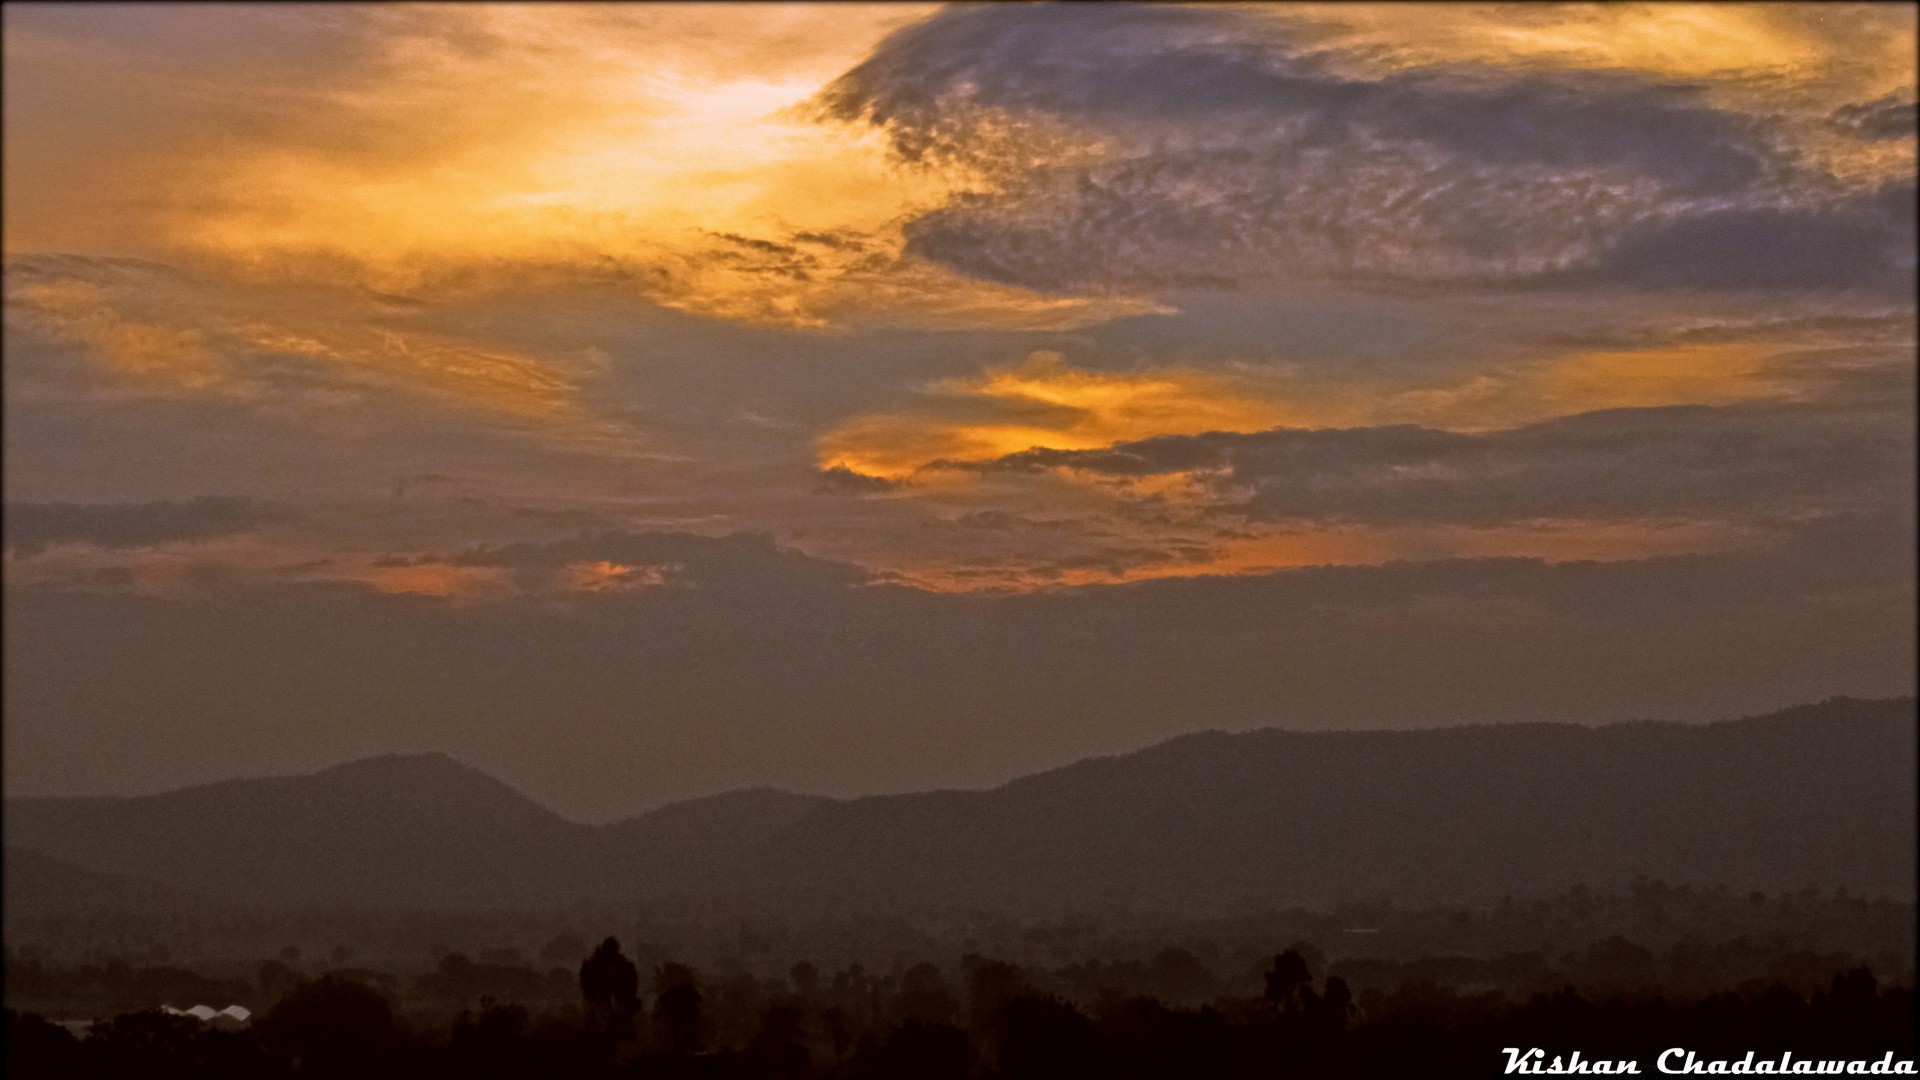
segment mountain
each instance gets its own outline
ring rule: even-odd
[[[177,906],[182,899],[153,884],[118,875],[89,871],[29,849],[6,847],[4,854],[4,905],[8,916],[45,916],[118,911],[142,911],[164,906]]]
[[[49,854],[83,868],[143,878],[213,902],[244,906],[310,903],[317,906],[398,903],[428,906],[515,904],[545,899],[547,881],[576,874],[584,827],[554,815],[496,779],[438,754],[384,756],[338,766],[311,775],[227,781],[145,797],[8,800],[5,827],[8,844]]]
[[[1040,910],[1067,897],[1080,908],[1155,907],[1191,915],[1351,900],[1440,901],[1555,892],[1572,884],[1619,885],[1641,874],[1677,883],[1775,890],[1816,884],[1911,897],[1915,888],[1915,706],[1905,701],[1839,701],[1754,719],[1699,726],[1647,722],[1589,728],[1551,724],[1493,725],[1419,731],[1206,733],[1021,779],[993,791],[855,799],[813,813],[762,854],[758,867],[765,887],[830,887],[842,898],[908,902],[934,897],[988,909]]]
[[[550,813],[496,780],[439,755],[374,758],[306,776],[232,781],[142,798],[9,800],[5,841],[90,873],[127,875],[217,903],[260,906],[484,906],[669,896],[722,897],[829,910],[968,907],[1017,912],[1118,909],[1221,914],[1348,899],[1465,900],[1556,891],[1576,882],[1611,888],[1640,875],[1681,883],[1774,891],[1816,885],[1907,897],[1915,893],[1915,700],[1837,700],[1762,717],[1705,725],[1641,722],[1595,727],[1555,724],[1484,725],[1419,731],[1204,733],[1019,779],[989,791],[944,791],[838,800],[755,788],[673,805],[608,826],[579,825]]]
[[[593,839],[600,895],[685,894],[731,891],[752,872],[757,854],[809,815],[834,803],[834,799],[759,787],[676,803],[602,828]]]

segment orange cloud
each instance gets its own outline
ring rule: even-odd
[[[883,135],[862,125],[823,123],[801,106],[890,31],[932,10],[905,4],[761,7],[548,5],[537,9],[485,4],[345,9],[320,30],[295,18],[254,28],[283,48],[313,47],[294,75],[223,57],[179,72],[167,56],[125,45],[8,29],[8,57],[48,99],[76,103],[62,116],[9,119],[8,251],[109,250],[193,261],[250,279],[339,281],[420,295],[615,281],[669,307],[746,322],[811,328],[869,322],[1049,329],[1161,309],[1143,299],[1059,297],[977,280],[902,254],[901,224],[974,182],[958,170],[905,169],[891,159]],[[173,139],[131,139],[89,126],[96,113],[124,128],[127,116]],[[182,34],[210,33],[182,13]]]
[[[1579,351],[1475,375],[1451,383],[1382,393],[1370,401],[1354,401],[1344,424],[1414,423],[1454,430],[1492,430],[1593,410],[1686,404],[1709,405],[1796,395],[1800,372],[1779,359],[1787,347],[1772,341],[1732,341],[1626,349]]]
[[[375,589],[383,593],[419,595],[447,599],[473,599],[510,594],[513,590],[509,572],[500,568],[488,567],[456,566],[444,563],[425,563],[396,567],[383,567],[373,570],[366,580]]]
[[[1794,394],[1793,372],[1778,362],[1780,344],[1743,341],[1568,353],[1430,386],[1369,385],[1364,376],[1300,381],[1275,368],[1215,372],[1165,367],[1136,372],[1099,372],[1069,367],[1057,353],[1036,352],[1023,364],[937,384],[906,408],[853,418],[818,440],[818,466],[889,480],[905,479],[938,462],[981,462],[1031,449],[1088,450],[1155,436],[1257,431],[1281,426],[1348,427],[1410,423],[1454,430],[1497,429],[1596,409],[1681,404],[1714,404]],[[1175,485],[1179,478],[1155,477],[1154,484]],[[918,479],[936,485],[942,480],[923,474]]]
[[[190,394],[323,406],[370,392],[399,394],[453,410],[611,446],[633,443],[638,434],[593,416],[584,401],[589,388],[601,376],[601,357],[587,352],[536,355],[479,343],[425,328],[383,312],[361,292],[216,285],[151,266],[132,269],[104,260],[23,257],[7,264],[8,323],[75,346],[92,362],[94,378],[105,385],[162,394]]]
[[[894,495],[949,523],[979,516],[1019,523],[1053,518],[1046,527],[941,531],[922,542],[894,535],[852,555],[921,587],[942,591],[1021,590],[1158,577],[1255,573],[1300,566],[1380,563],[1409,558],[1524,556],[1550,560],[1606,560],[1741,548],[1767,539],[1746,526],[1719,520],[1543,520],[1489,527],[1435,522],[1271,528],[1242,520],[1216,474],[1170,471],[1134,476],[1062,468],[1036,473],[936,468],[938,462],[981,462],[1035,448],[1084,451],[1162,435],[1414,424],[1456,431],[1489,431],[1601,409],[1800,398],[1817,385],[1823,361],[1798,341],[1765,340],[1712,341],[1634,349],[1576,350],[1422,386],[1383,382],[1368,374],[1301,377],[1280,366],[1207,371],[1173,368],[1113,373],[1072,368],[1054,354],[1037,354],[1022,364],[935,384],[902,408],[849,420],[817,441],[818,466],[906,484]]]
[[[1138,554],[1110,565],[1088,565],[1058,556],[1013,553],[989,562],[961,563],[934,559],[901,561],[892,572],[897,579],[933,592],[1019,592],[1172,578],[1248,575],[1319,566],[1372,566],[1398,561],[1488,557],[1536,558],[1548,562],[1610,561],[1703,552],[1749,550],[1765,545],[1767,538],[1754,531],[1718,522],[1557,520],[1487,528],[1459,526],[1334,526],[1312,529],[1256,530],[1226,535],[1197,529],[1185,542],[1207,550],[1175,557],[1155,554],[1151,535],[1142,535]]]
[[[637,566],[599,560],[569,564],[563,571],[563,583],[567,590],[589,592],[616,592],[662,585],[664,581],[663,568],[656,566]]]
[[[977,377],[944,381],[909,409],[854,418],[821,438],[818,449],[821,469],[840,469],[866,476],[899,479],[936,462],[976,462],[1035,448],[1071,450],[1091,449],[1156,435],[1259,431],[1287,421],[1295,413],[1275,400],[1259,396],[1229,376],[1176,368],[1110,373],[1068,367],[1058,353],[1036,352],[1018,367],[991,369]]]
[[[1698,88],[1721,106],[1766,117],[1779,134],[1834,175],[1873,183],[1913,174],[1916,150],[1912,139],[1869,142],[1837,136],[1824,120],[1835,108],[1888,95],[1913,95],[1916,16],[1913,5],[1864,3],[1786,4],[1617,3],[1512,5],[1508,4],[1312,3],[1265,9],[1290,23],[1303,23],[1346,51],[1327,55],[1367,76],[1428,65],[1484,65],[1493,69],[1644,74]]]

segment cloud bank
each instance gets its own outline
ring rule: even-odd
[[[1275,277],[1459,285],[1573,284],[1631,289],[1775,287],[1911,291],[1912,185],[1897,178],[1839,184],[1775,125],[1714,101],[1698,87],[1636,74],[1435,64],[1357,75],[1341,50],[1265,11],[1144,6],[1090,9],[1066,6],[956,7],[892,36],[821,95],[830,115],[875,125],[908,162],[961,162],[992,175],[997,183],[914,218],[906,227],[907,251],[985,279],[1039,289],[1094,291],[1236,284]],[[1878,139],[1899,117],[1875,104],[1842,125],[1860,139]]]
[[[4,541],[9,555],[34,556],[56,545],[81,544],[112,549],[140,548],[229,537],[287,518],[287,510],[239,497],[208,496],[181,502],[163,501],[129,504],[7,503],[4,515]]]

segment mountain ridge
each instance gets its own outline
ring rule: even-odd
[[[677,802],[599,826],[567,820],[493,776],[443,753],[382,754],[302,775],[220,781],[150,796],[8,799],[5,841],[90,874],[110,874],[234,906],[515,906],[588,898],[745,897],[818,908],[948,906],[1030,911],[1142,906],[1208,914],[1352,898],[1442,900],[1487,893],[1543,891],[1641,874],[1743,887],[1799,887],[1813,881],[1912,895],[1914,703],[1841,699],[1704,725],[1669,722],[1480,724],[1414,730],[1193,732],[1133,752],[1087,758],[990,787],[836,798],[758,786]]]

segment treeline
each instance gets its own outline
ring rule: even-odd
[[[827,976],[804,963],[793,968],[786,992],[749,1001],[685,964],[662,963],[644,975],[610,937],[573,973],[570,1001],[540,1005],[490,996],[441,1023],[406,1011],[375,982],[338,973],[294,981],[249,1027],[225,1028],[154,1010],[124,1013],[77,1033],[37,1015],[6,1010],[7,1076],[72,1078],[554,1078],[675,1077],[751,1080],[983,1080],[1091,1076],[1127,1078],[1421,1075],[1482,1077],[1499,1073],[1507,1046],[1639,1061],[1647,1074],[1657,1054],[1676,1045],[1709,1056],[1776,1055],[1910,1058],[1915,1053],[1912,988],[1882,985],[1867,967],[1836,972],[1811,993],[1769,982],[1692,998],[1648,993],[1586,995],[1567,989],[1517,999],[1499,991],[1472,993],[1416,977],[1390,991],[1356,995],[1343,977],[1320,970],[1310,949],[1290,949],[1269,959],[1258,996],[1222,997],[1189,1008],[1150,996],[1109,991],[1088,1004],[1047,992],[1016,965],[970,955],[955,990],[931,963],[880,980],[851,967]]]
[[[1645,880],[1618,894],[1595,894],[1579,887],[1561,895],[1478,907],[1401,908],[1387,903],[1349,903],[1330,911],[1287,910],[1227,919],[1172,921],[1075,916],[1028,922],[985,913],[946,912],[888,918],[784,919],[763,911],[667,911],[633,906],[525,912],[351,912],[155,919],[123,913],[5,921],[5,1005],[58,1017],[98,1017],[171,1003],[240,1004],[263,1011],[296,982],[332,972],[374,985],[410,1012],[435,1012],[440,1023],[486,996],[542,1010],[572,1001],[577,967],[599,938],[614,933],[647,972],[675,959],[703,968],[709,994],[754,1017],[765,1002],[796,991],[788,973],[804,958],[890,993],[887,983],[924,961],[958,977],[966,954],[990,955],[1019,965],[1036,988],[1090,1008],[1102,995],[1148,996],[1181,1006],[1257,994],[1275,942],[1299,942],[1317,968],[1345,978],[1359,998],[1423,979],[1470,994],[1498,990],[1517,1000],[1569,986],[1600,996],[1658,989],[1690,998],[1757,982],[1777,981],[1806,994],[1839,970],[1866,965],[1894,982],[1913,980],[1915,909],[1912,901],[1877,900],[1818,890],[1769,895],[1675,888]]]

